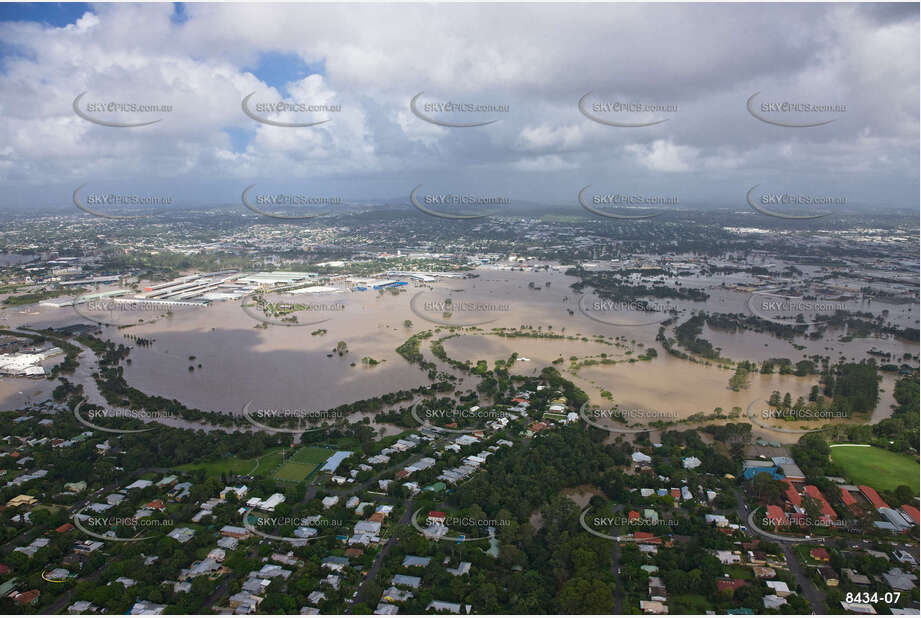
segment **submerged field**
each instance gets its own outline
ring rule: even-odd
[[[862,447],[854,445],[842,445],[831,449],[831,459],[843,469],[848,480],[856,484],[868,485],[878,490],[893,490],[900,485],[907,485],[917,494],[919,490],[918,462],[915,458],[874,447]]]

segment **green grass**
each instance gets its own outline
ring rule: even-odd
[[[691,613],[704,614],[707,610],[714,609],[704,595],[694,594],[678,595],[670,596],[668,603],[670,611],[680,610],[683,613]]]
[[[282,448],[269,449],[258,458],[245,459],[236,457],[229,457],[207,462],[200,462],[178,466],[177,470],[188,472],[202,470],[210,476],[219,476],[223,474],[231,474],[252,475],[258,477],[266,477],[271,476],[278,480],[299,482],[305,478],[317,467],[326,461],[334,451],[322,448],[305,446],[292,453],[290,449],[285,450],[285,463],[282,465]]]
[[[306,446],[299,449],[294,455],[289,458],[289,461],[305,464],[312,464],[319,465],[325,462],[334,452],[328,449],[316,447],[310,447]]]
[[[908,485],[918,496],[919,490],[918,461],[914,458],[875,447],[838,446],[831,449],[831,460],[841,467],[849,481],[855,484],[867,485],[878,490],[893,490],[900,485]]]
[[[279,468],[273,476],[274,479],[283,481],[298,482],[302,481],[318,467],[314,464],[305,464],[288,461]]]
[[[754,579],[753,571],[748,567],[733,565],[724,568],[724,572],[728,573],[729,577],[748,580]]]
[[[239,474],[243,475],[250,474],[260,477],[267,476],[281,464],[281,448],[269,450],[258,458],[246,459],[235,457],[222,458],[214,461],[200,462],[178,466],[177,470],[188,472],[200,470],[211,476],[219,476],[223,474]]]

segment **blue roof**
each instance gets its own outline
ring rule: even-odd
[[[338,451],[328,458],[321,468],[321,472],[327,472],[334,473],[343,460],[349,457],[353,453],[350,451]]]
[[[771,475],[774,480],[782,480],[786,477],[780,472],[778,467],[773,466],[771,467],[753,467],[744,469],[743,475],[746,480],[751,480],[758,474],[763,473],[767,473]]]

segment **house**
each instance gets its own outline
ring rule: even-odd
[[[721,564],[726,565],[739,564],[741,560],[740,556],[736,553],[728,550],[716,550],[715,554]]]
[[[176,528],[166,535],[183,544],[187,542],[192,539],[195,533],[192,529],[185,527],[181,528]]]
[[[873,488],[865,485],[858,486],[860,491],[866,498],[873,505],[874,509],[887,508],[889,505],[884,501],[881,498]]]
[[[841,502],[855,515],[859,516],[862,512],[858,505],[856,500],[847,488],[843,486],[839,486],[839,490],[841,495]]]
[[[23,506],[31,506],[37,503],[37,499],[32,496],[22,494],[13,498],[7,502],[6,506],[12,508]]]
[[[226,486],[221,491],[219,495],[221,500],[226,500],[228,496],[232,493],[236,495],[237,499],[243,499],[246,495],[248,491],[248,487],[245,485],[238,487]]]
[[[824,581],[827,586],[832,587],[837,587],[839,584],[838,574],[829,566],[823,566],[816,568],[819,575]]]
[[[765,584],[768,588],[772,590],[773,594],[784,598],[792,594],[786,582],[777,580],[773,581],[766,581]]]
[[[431,561],[431,557],[423,557],[411,555],[405,556],[403,561],[402,566],[408,568],[417,567],[426,568]]]
[[[444,524],[446,519],[446,513],[439,511],[429,511],[427,519],[427,524],[434,524],[432,523]]]
[[[802,506],[802,497],[798,493],[789,479],[784,479],[786,487],[785,490],[785,495],[788,501],[795,510]]]
[[[786,516],[780,507],[775,505],[768,505],[767,508],[766,521],[773,525],[775,529],[779,527],[785,527],[789,525],[789,522]]]
[[[353,534],[358,535],[368,535],[378,537],[381,530],[381,522],[362,520],[355,523],[353,530]]]
[[[913,506],[909,505],[902,505],[900,509],[904,515],[916,525],[921,524],[921,519],[919,519],[920,514],[919,513],[919,509]]]
[[[394,602],[402,602],[410,599],[414,597],[414,594],[410,591],[402,590],[393,586],[391,586],[382,593],[381,601]]]
[[[640,600],[640,609],[646,614],[664,615],[668,614],[668,606],[659,601],[652,601]]]
[[[98,612],[99,608],[88,601],[76,601],[76,602],[67,607],[68,614],[89,614]]]
[[[159,615],[163,614],[167,607],[166,605],[156,604],[146,601],[137,601],[131,608],[129,612],[130,615]]]
[[[748,584],[744,579],[736,578],[719,578],[716,582],[717,589],[721,592],[728,590],[733,592]]]
[[[914,524],[910,518],[906,517],[896,510],[887,507],[883,507],[878,509],[879,514],[883,516],[897,531],[902,532],[911,528]]]
[[[397,615],[399,610],[398,606],[386,603],[380,602],[372,614],[377,615]]]
[[[883,573],[883,577],[890,588],[897,590],[903,590],[907,591],[912,590],[915,586],[914,582],[918,577],[912,573],[908,573],[897,567],[893,567],[888,572]]]
[[[342,571],[345,567],[349,566],[349,562],[348,558],[336,556],[326,556],[321,563],[321,567],[337,572]]]
[[[391,584],[395,586],[406,586],[415,589],[421,585],[421,579],[420,577],[397,574],[393,576]]]
[[[916,560],[910,552],[900,549],[893,551],[893,557],[898,561],[907,564],[911,566],[916,566]]]
[[[663,580],[657,576],[650,576],[648,582],[648,593],[650,600],[663,602],[667,601],[667,591]]]
[[[103,543],[99,541],[95,541],[85,540],[74,545],[73,550],[74,553],[80,555],[89,555],[103,547]]]
[[[782,606],[787,604],[786,599],[779,596],[771,594],[772,595],[765,595],[763,598],[763,604],[765,609],[778,609]]]
[[[827,522],[830,522],[837,518],[837,514],[817,487],[813,485],[808,485],[804,487],[804,492],[813,499],[818,502],[822,515],[822,519]]]
[[[220,529],[220,533],[222,536],[237,539],[248,539],[251,535],[250,531],[242,527],[230,525],[225,525]]]
[[[634,463],[638,464],[649,463],[652,461],[651,457],[639,451],[637,451],[632,454],[632,459]]]
[[[702,464],[701,460],[694,456],[690,456],[683,459],[682,464],[685,469],[694,469],[698,467]]]
[[[776,571],[774,568],[763,566],[753,566],[752,569],[755,577],[759,579],[768,579],[776,577]]]
[[[866,603],[849,603],[845,601],[841,601],[841,605],[844,611],[858,614],[875,615],[878,613],[872,604]],[[900,608],[891,608],[892,614],[903,613],[897,610]],[[905,613],[915,614],[917,612],[910,611]]]
[[[810,555],[813,559],[818,561],[827,563],[831,559],[826,549],[821,547],[810,549]]]
[[[264,500],[257,497],[251,497],[246,503],[247,506],[252,508],[270,512],[274,512],[275,508],[286,500],[285,496],[280,493],[275,493]]]
[[[144,489],[153,485],[152,481],[140,479],[123,488],[126,490],[140,489]]]
[[[465,575],[469,573],[473,563],[461,561],[456,568],[448,568],[445,570],[453,576],[458,576]]]
[[[437,613],[445,612],[454,614],[458,614],[462,613],[464,607],[467,607],[467,611],[469,614],[469,606],[463,606],[460,604],[436,600],[432,600],[426,607],[426,611],[433,611]]]
[[[8,598],[12,599],[16,604],[20,606],[35,605],[40,595],[40,590],[35,589],[22,592],[15,592],[10,594]]]
[[[852,583],[856,585],[864,585],[868,586],[871,585],[871,581],[869,577],[858,572],[852,569],[845,568],[841,571],[848,579]]]

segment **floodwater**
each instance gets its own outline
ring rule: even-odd
[[[563,357],[558,369],[587,393],[595,405],[611,404],[599,396],[602,390],[610,391],[619,408],[674,412],[681,418],[720,407],[728,414],[735,405],[745,410],[756,399],[766,400],[774,390],[806,397],[816,378],[752,374],[749,388],[737,393],[727,388],[732,371],[672,358],[655,341],[658,324],[630,325],[648,320],[650,314],[632,310],[612,315],[620,325],[589,318],[580,308],[579,298],[569,286],[576,280],[558,270],[540,271],[480,268],[476,278],[444,279],[430,285],[411,283],[397,293],[373,291],[302,295],[295,301],[345,307],[309,313],[300,326],[264,325],[243,311],[239,301],[216,302],[207,308],[174,312],[170,318],[158,315],[120,316],[123,324],[142,316],[145,322],[128,328],[105,327],[103,337],[132,346],[131,363],[124,366],[127,382],[145,392],[179,400],[189,407],[239,414],[247,402],[258,408],[323,410],[390,392],[422,386],[430,382],[419,367],[408,363],[394,351],[413,333],[431,328],[439,338],[450,333],[444,322],[461,326],[479,322],[480,333],[465,332],[443,343],[450,357],[460,360],[505,360],[515,351],[521,357],[514,372],[529,375]],[[839,332],[820,342],[797,338],[804,351],[768,334],[718,332],[707,328],[703,334],[732,359],[761,360],[775,356],[797,360],[808,354],[823,354],[837,360],[840,354],[859,360],[872,345],[898,353],[918,354],[917,342],[890,341],[840,343]],[[55,326],[84,322],[72,309],[33,306],[4,311],[8,325]],[[682,321],[696,309],[744,313],[748,294],[714,287],[709,303],[679,303]],[[592,341],[495,336],[490,329],[525,326],[567,336],[621,338],[610,345]],[[570,356],[597,358],[602,352],[618,361],[641,353],[650,346],[660,353],[655,360],[592,366],[569,372]],[[883,398],[872,420],[888,415],[893,381],[890,375],[882,382]],[[448,297],[455,303],[447,318],[438,304],[426,305],[424,301]],[[917,305],[893,309],[905,323],[917,317]],[[152,347],[139,347],[126,334],[155,340]],[[464,311],[463,302],[491,304],[489,309]],[[698,286],[719,283],[691,277],[682,283]],[[349,350],[343,357],[331,352],[340,340]],[[389,436],[399,428],[374,424]],[[426,340],[421,346],[427,360],[433,360]],[[4,390],[0,381],[0,401],[15,394]],[[362,363],[363,356],[380,362],[375,367]],[[475,381],[466,376],[462,386],[469,389]],[[589,291],[582,306],[596,299]],[[310,334],[324,328],[326,334]]]

